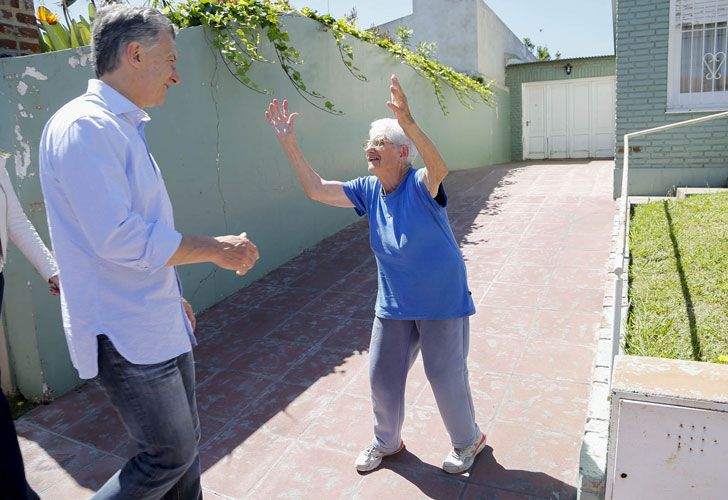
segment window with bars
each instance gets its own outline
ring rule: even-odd
[[[668,73],[668,111],[695,111],[728,109],[728,77],[726,57],[728,53],[728,0],[671,0]]]

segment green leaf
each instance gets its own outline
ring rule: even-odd
[[[164,11],[171,21],[180,27],[203,25],[214,32],[211,44],[218,49],[232,71],[239,76],[241,82],[254,89],[260,88],[248,74],[255,62],[269,62],[261,52],[261,39],[266,38],[271,43],[284,72],[304,99],[320,109],[336,114],[341,114],[330,101],[322,102],[326,98],[316,91],[308,89],[301,73],[292,67],[305,63],[291,41],[290,36],[280,21],[279,16],[294,10],[286,0],[243,0],[219,2],[211,0],[190,0],[185,3],[170,4]],[[413,51],[386,38],[376,31],[360,30],[344,21],[335,19],[327,14],[319,14],[305,6],[300,12],[305,16],[318,21],[331,36],[339,49],[342,62],[353,76],[361,80],[366,80],[366,76],[354,65],[354,52],[350,44],[346,43],[346,37],[351,36],[380,47],[402,62],[408,65],[433,84],[435,96],[445,114],[447,110],[443,90],[444,85],[451,87],[459,101],[467,107],[478,98],[490,103],[493,93],[489,84],[476,81],[465,75],[456,72],[431,58],[432,51],[420,50]],[[77,23],[81,32],[84,19]]]
[[[80,35],[77,28],[77,24],[75,20],[71,20],[70,34],[71,46],[73,48],[77,48],[81,46]]]
[[[49,45],[47,41],[47,35],[44,33],[40,33],[39,40],[39,44],[42,52],[50,52],[51,50]]]
[[[91,44],[91,32],[88,26],[84,24],[78,24],[77,29],[78,27],[80,37],[81,45],[85,46]]]
[[[50,43],[49,44],[51,51],[61,50],[71,48],[71,41],[69,31],[59,23],[51,25],[45,22],[41,22],[41,25],[48,35]]]

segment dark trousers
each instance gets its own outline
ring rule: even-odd
[[[20,450],[9,404],[1,390],[0,392],[0,498],[9,500],[33,498],[37,498],[33,493],[29,492],[25,477],[22,456]],[[2,304],[4,281],[3,275],[0,271],[0,311]]]
[[[130,499],[141,500],[173,499],[178,500],[198,500],[202,498],[198,446],[200,438],[200,426],[196,403],[194,361],[191,351],[164,362],[146,365],[137,365],[130,362],[121,355],[106,336],[100,335],[98,341],[99,381],[119,414],[129,434],[139,447],[139,453],[129,460],[94,496],[94,500]]]

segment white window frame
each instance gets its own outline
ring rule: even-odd
[[[709,92],[686,94],[680,93],[680,82],[682,39],[682,26],[675,23],[676,0],[670,0],[668,52],[668,65],[667,98],[666,113],[673,113],[723,111],[728,110],[728,90],[719,92]],[[728,60],[722,69],[728,69]]]

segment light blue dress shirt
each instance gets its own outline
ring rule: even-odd
[[[196,342],[181,302],[181,286],[175,269],[164,265],[178,248],[182,237],[174,228],[173,211],[161,173],[147,146],[143,130],[150,118],[145,112],[110,86],[99,80],[90,80],[87,92],[62,107],[47,123],[40,141],[40,178],[44,195],[51,238],[59,269],[63,322],[71,358],[81,378],[93,378],[97,373],[97,335],[106,335],[125,359],[136,364],[151,364],[165,361],[189,351]]]

